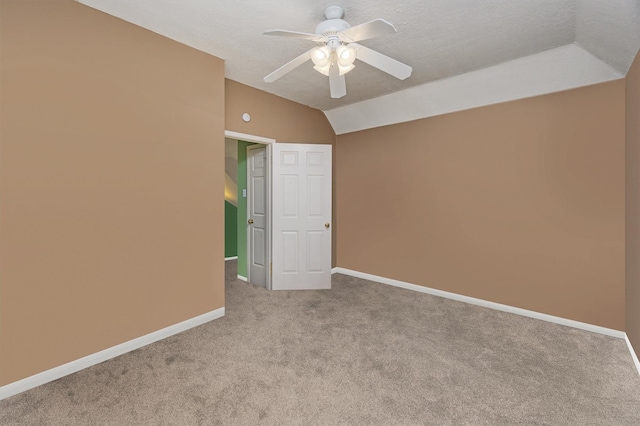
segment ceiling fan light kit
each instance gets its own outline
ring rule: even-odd
[[[315,70],[329,77],[329,71],[331,66],[338,66],[339,70],[339,75],[343,75],[355,68],[353,64],[356,58],[356,53],[354,48],[343,45],[338,46],[334,52],[329,47],[325,45],[314,49],[311,54],[311,58],[314,65]],[[336,56],[337,60],[333,60],[332,55]]]
[[[268,30],[263,34],[305,39],[315,42],[320,46],[315,47],[292,60],[265,77],[264,82],[272,82],[311,59],[315,70],[329,77],[331,98],[339,98],[346,95],[346,84],[344,75],[356,67],[353,62],[357,59],[377,68],[401,80],[408,78],[411,74],[413,68],[355,42],[397,32],[394,26],[383,19],[378,19],[352,27],[342,19],[345,11],[339,6],[328,6],[324,12],[326,20],[318,24],[314,34],[283,30]]]

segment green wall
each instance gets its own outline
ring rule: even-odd
[[[254,143],[242,141],[238,141],[238,163],[237,174],[238,197],[237,220],[237,250],[238,260],[237,265],[238,275],[247,277],[247,199],[243,196],[243,192],[247,187],[247,171],[246,148]]]
[[[237,234],[238,222],[237,218],[238,210],[233,204],[225,200],[225,258],[238,256],[238,238]]]

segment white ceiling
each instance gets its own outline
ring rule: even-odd
[[[386,0],[80,0],[80,2],[223,59],[227,78],[324,111],[338,134],[476,106],[561,90],[621,78],[625,75],[640,45],[640,0],[406,0],[394,2]],[[261,35],[267,29],[283,29],[313,33],[316,25],[323,19],[323,8],[333,4],[344,6],[346,19],[352,26],[382,17],[394,24],[399,33],[360,42],[413,67],[413,75],[403,82],[357,60],[355,69],[346,75],[347,96],[332,100],[329,95],[328,78],[313,70],[310,61],[273,83],[264,83],[263,77],[313,46],[310,41]],[[493,82],[491,93],[463,93],[478,85],[486,85],[488,80]],[[514,87],[528,82],[533,77],[535,90]],[[386,113],[393,105],[395,113],[393,119]]]

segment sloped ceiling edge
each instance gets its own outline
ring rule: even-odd
[[[380,97],[324,111],[325,114],[337,135],[425,118],[438,115],[585,86],[623,78],[624,75],[579,46],[574,43],[537,54],[517,59],[483,69],[428,83]]]

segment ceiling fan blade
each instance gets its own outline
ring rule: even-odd
[[[352,42],[349,46],[355,47],[356,51],[356,58],[389,74],[401,80],[408,78],[412,72],[412,67],[409,66],[398,61],[366,47]]]
[[[317,48],[313,48],[292,60],[279,68],[265,77],[264,76],[264,81],[268,83],[273,82],[287,73],[291,71],[305,62],[311,58],[311,52]]]
[[[349,41],[355,42],[380,36],[396,33],[397,31],[393,25],[384,19],[377,19],[372,21],[351,27],[341,32],[340,34]]]
[[[339,75],[339,69],[338,64],[335,58],[330,68],[329,72],[330,92],[331,98],[340,98],[346,95],[346,81],[344,75]]]
[[[263,33],[265,35],[280,36],[284,37],[305,39],[317,42],[321,42],[325,41],[325,37],[314,34],[293,31],[283,30],[268,30]]]

